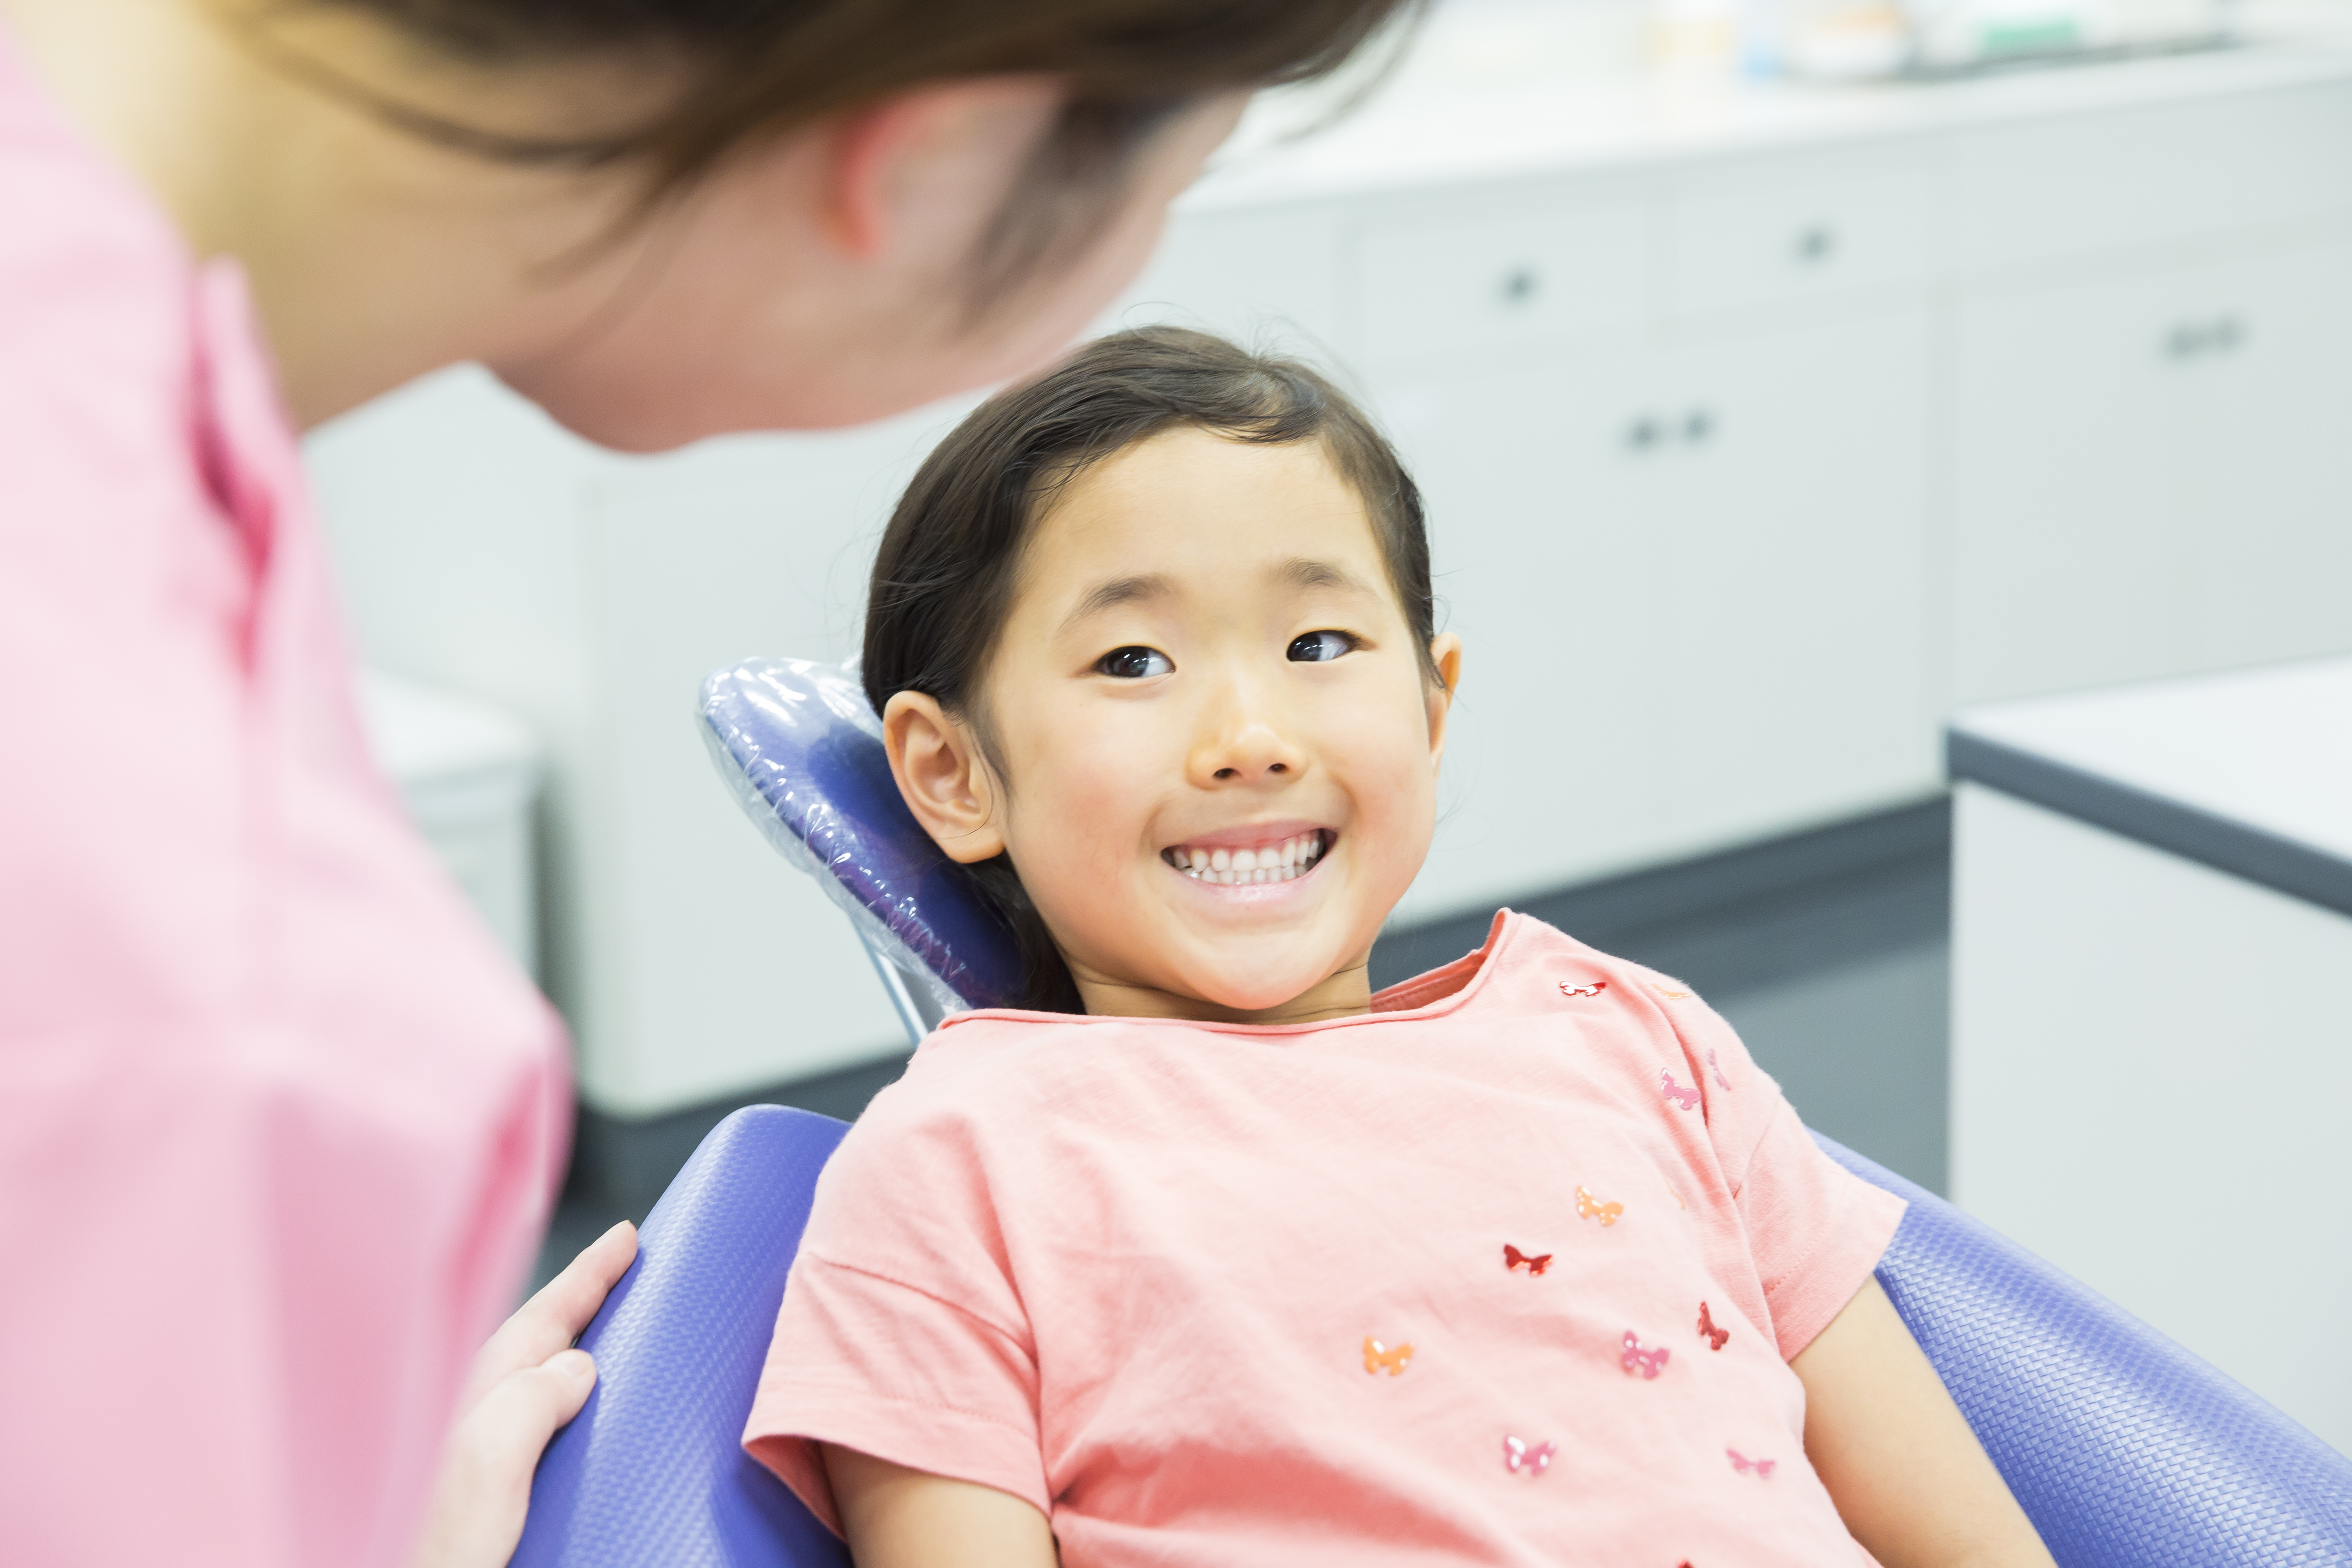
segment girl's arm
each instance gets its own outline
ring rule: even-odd
[[[903,1467],[850,1448],[823,1443],[822,1457],[856,1568],[1057,1568],[1057,1552],[1047,1520],[1034,1505],[1000,1489]]]
[[[1874,1278],[1791,1363],[1807,1391],[1805,1447],[1851,1533],[1886,1568],[2052,1568],[2055,1564],[1930,1364]]]

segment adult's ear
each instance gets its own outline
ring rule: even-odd
[[[1060,78],[1033,74],[984,77],[924,84],[843,114],[833,131],[830,178],[824,196],[826,227],[845,252],[864,261],[913,258],[935,268],[939,255],[966,255],[984,232],[1057,113],[1067,89]]]
[[[1431,642],[1430,653],[1438,675],[1438,684],[1428,690],[1426,698],[1433,769],[1440,764],[1446,737],[1451,705],[1458,689],[1462,659],[1462,645],[1459,637],[1450,632],[1437,635]]]
[[[901,690],[887,700],[882,717],[884,741],[893,775],[904,801],[923,828],[950,858],[968,865],[992,858],[1006,847],[995,814],[996,784],[968,725],[946,713],[933,696]]]

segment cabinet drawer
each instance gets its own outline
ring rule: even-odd
[[[1836,157],[1780,160],[1687,176],[1674,189],[1667,206],[1667,268],[1670,310],[1685,317],[1769,305],[1915,280],[1927,271],[1928,163],[1919,148],[1905,147]]]
[[[1956,138],[1951,148],[1951,234],[1959,265],[1981,269],[2080,256],[2352,213],[2352,89],[2328,84],[2281,91],[2179,102],[1972,130]]]
[[[1634,331],[1647,314],[1647,225],[1643,208],[1628,203],[1542,216],[1457,217],[1432,214],[1419,220],[1400,213],[1367,226],[1360,237],[1357,340],[1367,361],[1377,363],[1421,361]]]

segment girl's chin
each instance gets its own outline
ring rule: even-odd
[[[1192,994],[1213,1005],[1242,1013],[1265,1013],[1294,1002],[1330,978],[1335,965],[1313,961],[1270,967],[1260,962],[1188,976]]]

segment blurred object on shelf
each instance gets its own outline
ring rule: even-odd
[[[1911,39],[1909,70],[1925,75],[1950,74],[2036,61],[2098,58],[2221,47],[2234,36],[2232,0],[1913,0],[1909,20]]]

